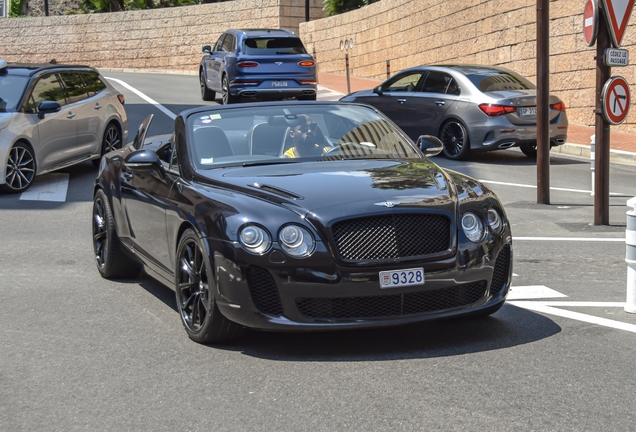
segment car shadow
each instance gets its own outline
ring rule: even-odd
[[[250,330],[240,339],[230,344],[211,345],[210,348],[237,351],[249,356],[266,359],[284,361],[377,361],[454,356],[470,353],[502,349],[533,342],[552,336],[560,332],[561,328],[551,320],[543,316],[512,305],[506,304],[499,312],[487,318],[446,320],[383,328],[326,332],[266,332]]]

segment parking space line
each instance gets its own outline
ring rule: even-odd
[[[559,241],[563,242],[567,241],[590,242],[625,242],[625,237],[617,238],[597,238],[563,237],[513,237],[513,240],[518,241]]]
[[[557,308],[553,305],[564,306],[613,307],[625,307],[625,302],[610,302],[606,303],[592,302],[553,302],[519,301],[511,301],[510,304],[519,307],[536,312],[572,319],[584,322],[603,326],[626,331],[636,333],[636,325],[594,316],[572,311]]]
[[[21,194],[20,200],[39,201],[44,201],[65,202],[69,183],[69,173],[52,173],[41,177],[37,177],[29,189]]]
[[[537,299],[542,298],[550,298],[567,297],[567,295],[561,293],[548,287],[542,285],[530,286],[515,286],[513,285],[510,289],[507,300]]]
[[[502,185],[507,186],[511,186],[536,189],[537,187],[536,185],[518,184],[514,183],[485,180],[481,179],[478,181],[485,183]],[[565,188],[550,187],[550,190],[571,192],[591,194],[592,190],[585,190]],[[610,193],[610,195],[620,196],[624,196],[626,194],[620,193]]]
[[[140,91],[121,80],[108,77],[104,77],[107,79],[116,82],[134,93],[154,106],[165,114],[172,119],[176,119],[176,115],[162,105]]]

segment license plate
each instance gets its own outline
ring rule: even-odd
[[[521,116],[537,115],[537,108],[535,107],[527,107],[525,108],[520,108],[520,112]]]
[[[286,81],[272,81],[272,86],[275,87],[286,87],[288,86],[288,82]]]
[[[392,271],[383,271],[379,273],[380,279],[380,284],[381,288],[392,288],[416,285],[424,285],[424,272],[423,268],[411,268],[413,269],[408,269]]]

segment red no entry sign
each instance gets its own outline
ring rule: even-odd
[[[598,29],[597,25],[598,19],[598,15],[597,0],[587,0],[585,5],[584,14],[583,31],[586,45],[590,47],[594,45],[596,40]]]
[[[629,111],[630,103],[630,96],[629,85],[623,77],[617,76],[609,79],[606,83],[602,91],[602,95],[603,113],[605,118],[610,124],[617,125],[623,123],[625,120]]]

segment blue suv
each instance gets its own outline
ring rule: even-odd
[[[207,44],[201,49],[205,54],[202,59],[199,73],[201,96],[204,101],[212,101],[216,99],[217,93],[221,93],[223,105],[246,100],[280,100],[290,98],[309,100],[315,100],[317,83],[315,60],[306,50],[299,37],[294,32],[283,29],[264,29],[242,30],[229,29],[221,35],[213,48]]]

